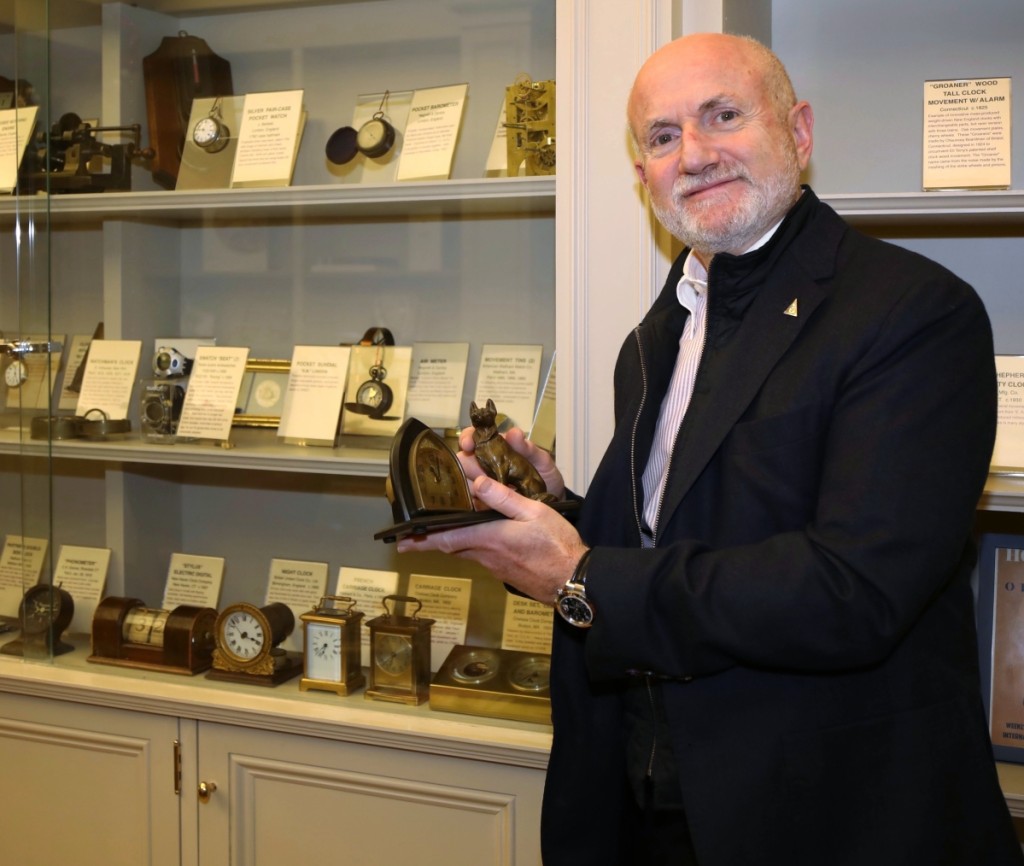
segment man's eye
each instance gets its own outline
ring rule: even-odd
[[[673,135],[669,132],[662,132],[652,137],[651,142],[652,147],[656,148],[671,143],[673,139]]]
[[[721,111],[718,115],[718,121],[729,122],[738,118],[738,112],[730,109]]]

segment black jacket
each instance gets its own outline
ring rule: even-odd
[[[685,253],[674,265],[661,296],[621,349],[615,372],[615,432],[584,501],[579,530],[594,550],[586,583],[598,615],[588,633],[558,622],[553,647],[553,746],[544,806],[543,845],[546,864],[629,864],[631,827],[621,827],[624,764],[621,693],[631,670],[667,677],[662,687],[678,775],[701,866],[915,866],[1023,863],[996,778],[980,697],[970,576],[975,556],[969,535],[995,437],[996,389],[990,324],[971,287],[932,261],[854,231],[807,189],[767,246],[742,256],[716,255],[710,268],[707,341],[690,406],[675,446],[654,549],[639,549],[640,482],[686,314],[674,296]]]

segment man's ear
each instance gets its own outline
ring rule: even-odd
[[[634,167],[641,184],[645,187],[647,186],[646,175],[643,162],[635,162]]]
[[[788,113],[789,128],[794,140],[799,164],[801,171],[807,168],[813,147],[813,132],[814,120],[813,111],[809,103],[805,101],[800,101]]]

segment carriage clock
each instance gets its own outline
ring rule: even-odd
[[[304,672],[299,684],[300,691],[313,690],[332,691],[342,696],[350,694],[365,684],[366,680],[361,668],[361,627],[363,613],[355,609],[355,600],[347,596],[323,596],[316,608],[300,616],[304,631]]]
[[[370,672],[366,698],[416,705],[428,700],[430,680],[431,630],[434,620],[417,616],[423,604],[414,596],[388,595],[381,601],[385,612],[368,622],[370,649]],[[397,611],[399,602],[415,606],[411,615],[399,615]]]

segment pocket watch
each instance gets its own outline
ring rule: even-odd
[[[361,384],[357,390],[354,402],[345,402],[345,409],[379,420],[387,418],[386,414],[393,404],[393,390],[383,382],[387,375],[387,370],[383,362],[386,343],[382,340],[371,344],[376,346],[375,359],[368,372],[369,378]]]
[[[355,600],[347,596],[324,596],[316,608],[300,616],[304,627],[304,674],[299,684],[301,692],[312,689],[333,691],[340,695],[346,695],[365,685],[365,679],[361,667],[361,625],[363,613],[355,609]]]
[[[218,153],[226,147],[230,138],[230,129],[222,122],[221,111],[221,97],[217,97],[211,107],[209,114],[197,122],[193,128],[192,137],[193,141],[197,146],[210,153]]]
[[[388,153],[395,143],[396,135],[394,127],[389,123],[382,110],[373,115],[371,119],[362,125],[356,134],[356,145],[358,150],[368,157],[373,158],[378,158]]]
[[[27,368],[25,362],[19,358],[13,358],[7,366],[4,372],[4,378],[6,385],[10,388],[18,388],[27,380],[28,376]]]
[[[31,587],[24,593],[19,608],[20,638],[5,644],[0,650],[6,654],[39,657],[64,654],[74,648],[69,644],[62,642],[61,637],[69,625],[74,613],[74,603],[71,595],[60,587],[42,583]]]
[[[370,641],[370,673],[365,698],[417,705],[428,699],[429,692],[431,641],[431,630],[434,620],[417,616],[423,605],[415,596],[387,595],[382,601],[384,613],[368,622]],[[412,615],[397,615],[398,602],[416,606]]]
[[[215,645],[212,662],[213,668],[207,676],[211,678],[274,685],[298,674],[302,663],[295,657],[276,647],[291,633],[295,625],[294,615],[288,606],[280,602],[271,603],[261,608],[243,601],[227,606],[218,616],[214,629]]]

